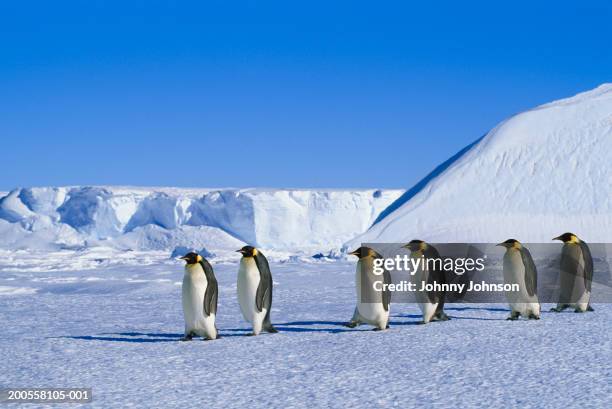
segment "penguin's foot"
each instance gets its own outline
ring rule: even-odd
[[[521,315],[517,312],[515,312],[513,311],[509,317],[505,320],[510,320],[512,321],[517,320],[520,316]]]
[[[537,315],[532,313],[530,315],[529,313],[528,319],[531,319],[538,320],[541,318]]]
[[[192,341],[193,338],[192,335],[187,335],[183,337],[180,340],[181,342]]]
[[[446,313],[442,312],[440,312],[434,316],[434,320],[441,321],[446,321],[450,320],[450,318]]]
[[[561,312],[567,308],[568,308],[568,305],[562,305],[560,306],[551,308],[550,311],[553,312]]]
[[[376,328],[373,328],[373,331],[383,331],[387,328],[374,327]]]
[[[385,328],[385,329],[389,329],[390,327],[390,326],[388,323]]]
[[[247,336],[257,336],[258,334],[251,332],[253,333],[249,333],[245,335]]]
[[[266,331],[269,333],[278,333],[278,330],[272,326],[271,326],[267,328],[266,327]]]
[[[420,321],[416,324],[420,325],[424,325],[428,323],[429,322],[424,321]]]
[[[588,305],[587,307],[587,311],[592,312],[594,312],[594,308],[593,310],[592,306]]]
[[[576,313],[584,313],[588,310],[583,310],[579,308],[577,308],[573,311]]]
[[[345,324],[342,324],[346,327],[350,328],[354,328],[358,326],[359,324],[358,322],[352,321],[350,322],[349,322]]]

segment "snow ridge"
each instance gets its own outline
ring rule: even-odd
[[[507,119],[474,144],[470,145],[436,169],[383,212],[368,231],[347,244],[353,246],[361,242],[389,242],[408,241],[416,238],[436,242],[494,242],[513,237],[523,241],[546,242],[562,232],[571,231],[588,241],[611,242],[612,235],[612,84],[604,84],[596,89],[540,106]]]
[[[48,187],[15,189],[0,199],[0,248],[14,249],[25,248],[61,248],[79,246],[107,246],[139,250],[167,250],[179,245],[196,248],[234,248],[244,242],[272,249],[311,249],[328,250],[365,231],[382,210],[398,197],[403,191],[366,189],[358,190],[256,189],[206,189],[90,187]]]

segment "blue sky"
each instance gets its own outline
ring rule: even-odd
[[[419,2],[362,2],[358,1],[258,2],[114,2],[110,1],[42,2],[23,1],[0,5],[0,189],[7,190],[17,186],[104,184],[220,187],[409,187],[433,168],[513,113],[612,81],[612,7],[603,2]]]

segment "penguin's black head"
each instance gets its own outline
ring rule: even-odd
[[[420,240],[413,240],[408,243],[402,247],[414,252],[418,251],[423,250],[427,247],[427,245],[424,241]]]
[[[497,246],[500,246],[508,248],[517,248],[521,246],[520,242],[518,240],[514,239],[509,239],[501,243],[497,244]]]
[[[196,253],[194,252],[189,252],[184,256],[180,258],[186,261],[186,264],[195,264],[201,261],[202,259],[202,257]]]
[[[565,243],[570,242],[574,243],[578,242],[578,238],[575,234],[568,232],[565,233],[557,237],[553,238],[553,240],[559,240],[564,242]]]
[[[364,246],[362,246],[352,252],[351,252],[347,254],[353,255],[359,258],[359,259],[370,256],[373,257],[377,258],[381,258],[382,256],[374,250],[371,248]]]
[[[255,247],[251,246],[244,246],[244,247],[236,251],[243,255],[243,257],[254,257],[256,254],[257,256],[258,251]]]

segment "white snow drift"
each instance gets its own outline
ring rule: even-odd
[[[340,190],[206,189],[87,187],[18,188],[0,199],[0,248],[17,249],[40,249],[106,245],[119,248],[141,250],[168,250],[178,246],[197,248],[236,248],[244,243],[280,250],[297,250],[330,249],[365,231],[382,211],[403,193],[398,190]]]
[[[503,122],[486,135],[438,167],[387,209],[366,233],[351,241],[351,246],[361,242],[401,242],[417,238],[434,242],[496,242],[511,238],[529,242],[546,242],[566,231],[574,232],[589,242],[612,242],[612,84],[606,84],[588,92],[541,106],[514,116]]]

